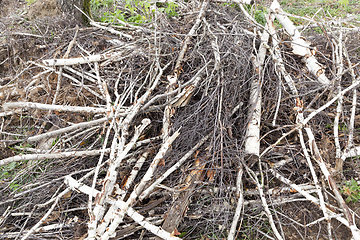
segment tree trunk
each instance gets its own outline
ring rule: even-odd
[[[75,6],[76,6],[83,11],[86,15],[90,16],[90,0],[57,0],[58,5],[62,12],[74,17],[77,20],[81,22],[88,23],[88,21],[87,17],[82,14]]]
[[[78,9],[81,9],[86,15],[90,16],[90,0],[38,0],[31,4],[28,11],[28,18],[31,20],[36,18],[49,17],[53,17],[59,14],[64,14],[82,23],[87,23],[89,22],[88,18],[81,13]]]

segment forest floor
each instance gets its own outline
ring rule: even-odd
[[[166,3],[158,4],[159,13],[155,16],[146,11],[146,5],[118,6],[106,1],[93,1],[94,19],[103,22],[92,22],[87,27],[58,12],[55,1],[39,0],[31,5],[24,1],[0,0],[0,219],[0,239],[84,239],[91,235],[100,239],[155,239],[159,237],[169,239],[340,239],[350,239],[357,234],[348,227],[360,226],[360,163],[357,151],[360,145],[359,71],[360,49],[359,43],[360,1],[345,2],[330,0],[304,1],[283,0],[279,4],[302,35],[311,43],[306,57],[297,54],[293,35],[277,20],[271,23],[276,27],[275,33],[264,29],[272,1],[258,1],[253,5],[245,5],[244,11],[236,4],[179,1],[175,9]],[[310,55],[317,59],[319,68],[313,74],[305,62]],[[254,145],[246,142],[257,134],[250,134],[249,126],[258,127],[259,135]],[[268,48],[262,64],[257,65],[262,47]],[[272,34],[266,44],[262,43],[263,31]],[[123,23],[135,18],[137,24]],[[330,82],[320,82],[320,76]]]

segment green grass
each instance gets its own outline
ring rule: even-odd
[[[31,176],[27,174],[21,174],[27,170],[25,169],[24,169],[22,164],[26,164],[26,160],[24,163],[16,162],[12,162],[4,166],[0,167],[0,182],[9,182],[9,187],[11,191],[17,192],[21,191],[22,186],[33,179],[33,176]]]
[[[301,16],[312,18],[319,9],[321,9],[317,14],[314,19],[321,21],[326,19],[337,18],[341,17],[342,18],[346,17],[348,14],[352,14],[357,15],[360,13],[360,0],[353,1],[343,0],[307,0],[309,1],[302,0],[298,1],[292,0],[284,0],[279,2],[285,12],[296,15]],[[290,19],[296,24],[303,24],[307,22],[301,19],[295,18]],[[360,18],[358,15],[357,18],[358,21]]]
[[[154,14],[155,3],[153,3],[149,0],[123,0],[119,1],[113,0],[91,0],[90,5],[91,11],[94,18],[97,21],[116,24],[119,24],[119,20],[123,22],[130,23],[138,25],[147,23],[152,21]],[[163,12],[169,17],[178,16],[177,10],[178,4],[171,2],[167,3],[156,3],[156,7],[159,12]]]
[[[37,1],[35,0],[25,0],[28,6],[29,5],[33,3]]]
[[[342,193],[347,197],[346,200],[347,204],[348,202],[352,202],[354,203],[359,201],[360,199],[360,187],[357,182],[353,179],[352,179],[349,181],[345,182],[345,187],[344,185],[341,189],[341,193]]]

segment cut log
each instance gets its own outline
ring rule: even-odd
[[[185,185],[180,193],[178,197],[174,202],[172,206],[165,216],[165,220],[161,228],[168,232],[173,233],[185,215],[189,205],[191,201],[191,197],[194,191],[198,181],[202,178],[204,171],[205,164],[203,164],[200,158],[195,160],[195,170],[192,170],[185,180],[183,184]]]

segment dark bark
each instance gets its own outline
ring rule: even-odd
[[[38,0],[31,4],[28,11],[27,15],[29,20],[37,18],[50,17],[54,17],[60,14],[66,15],[68,17],[82,23],[87,23],[89,22],[88,18],[84,16],[81,12],[82,10],[86,15],[90,16],[90,0]],[[81,9],[81,11],[78,10]]]
[[[90,0],[57,0],[58,5],[62,12],[73,17],[78,21],[87,23],[88,21],[88,19],[74,6],[76,6],[89,16],[90,14]]]

